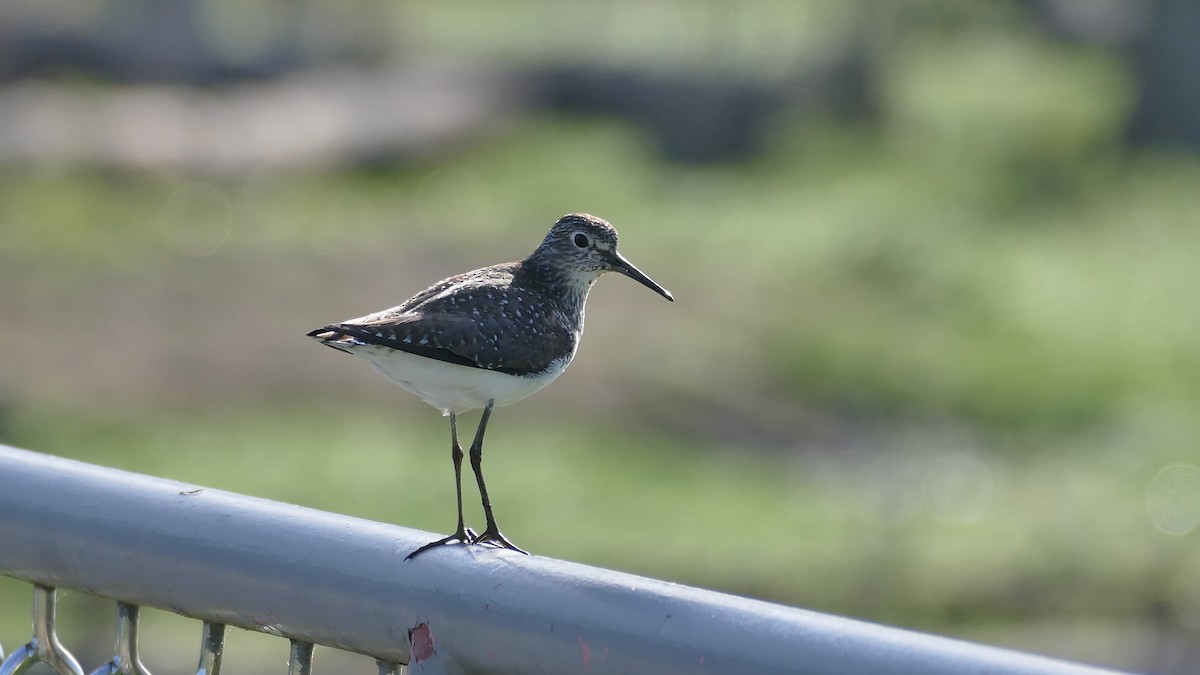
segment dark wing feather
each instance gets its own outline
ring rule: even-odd
[[[563,323],[561,312],[534,310],[545,305],[536,302],[528,289],[513,288],[511,284],[514,264],[478,270],[447,279],[423,291],[399,306],[340,324],[329,325],[309,333],[332,347],[339,348],[339,340],[346,336],[363,343],[378,345],[441,361],[518,375],[536,374],[549,367],[555,359],[574,350],[575,333]]]
[[[364,326],[350,323],[332,324],[308,333],[309,337],[321,337],[323,344],[352,354],[351,349],[344,348],[339,343],[342,338],[349,337],[360,343],[371,344],[396,349],[424,357],[470,367],[481,367],[478,363],[467,357],[438,347],[416,344],[406,344],[391,337],[387,337],[385,331],[374,331]]]

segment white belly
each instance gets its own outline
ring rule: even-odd
[[[494,400],[496,406],[505,406],[516,402],[540,390],[559,376],[570,362],[570,356],[555,362],[550,368],[539,375],[526,377],[455,364],[414,355],[402,351],[374,345],[360,345],[352,348],[351,353],[367,361],[383,376],[446,414],[484,408],[489,400]]]

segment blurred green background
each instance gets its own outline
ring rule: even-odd
[[[1187,0],[808,2],[461,0],[433,3],[8,2],[0,12],[0,77],[0,441],[42,452],[443,533],[454,523],[446,420],[359,363],[306,340],[308,329],[393,305],[448,274],[527,255],[560,214],[587,210],[621,230],[623,253],[677,296],[673,305],[620,277],[605,278],[592,293],[587,332],[573,366],[549,391],[494,415],[486,453],[493,501],[506,535],[533,552],[833,613],[1115,667],[1170,674],[1200,669],[1200,415],[1200,264],[1200,93],[1196,79],[1198,14]],[[200,627],[151,613],[144,652],[154,673],[191,669]],[[110,605],[67,593],[64,631],[90,667],[108,657]],[[0,579],[0,642],[10,649],[28,637],[28,587]],[[251,646],[277,671],[287,646],[263,637]],[[483,519],[470,489],[468,519]]]

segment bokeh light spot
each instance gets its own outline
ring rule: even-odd
[[[1176,536],[1187,534],[1200,523],[1200,468],[1187,464],[1180,463],[1167,466],[1162,469],[1151,479],[1146,492],[1146,506],[1149,517],[1155,526],[1164,533]]]

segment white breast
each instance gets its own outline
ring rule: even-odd
[[[446,414],[484,408],[489,400],[495,400],[495,406],[505,406],[516,402],[540,390],[556,379],[566,368],[574,354],[553,362],[547,370],[535,376],[512,375],[495,371],[448,363],[381,346],[362,344],[347,350],[369,363],[383,376]]]

